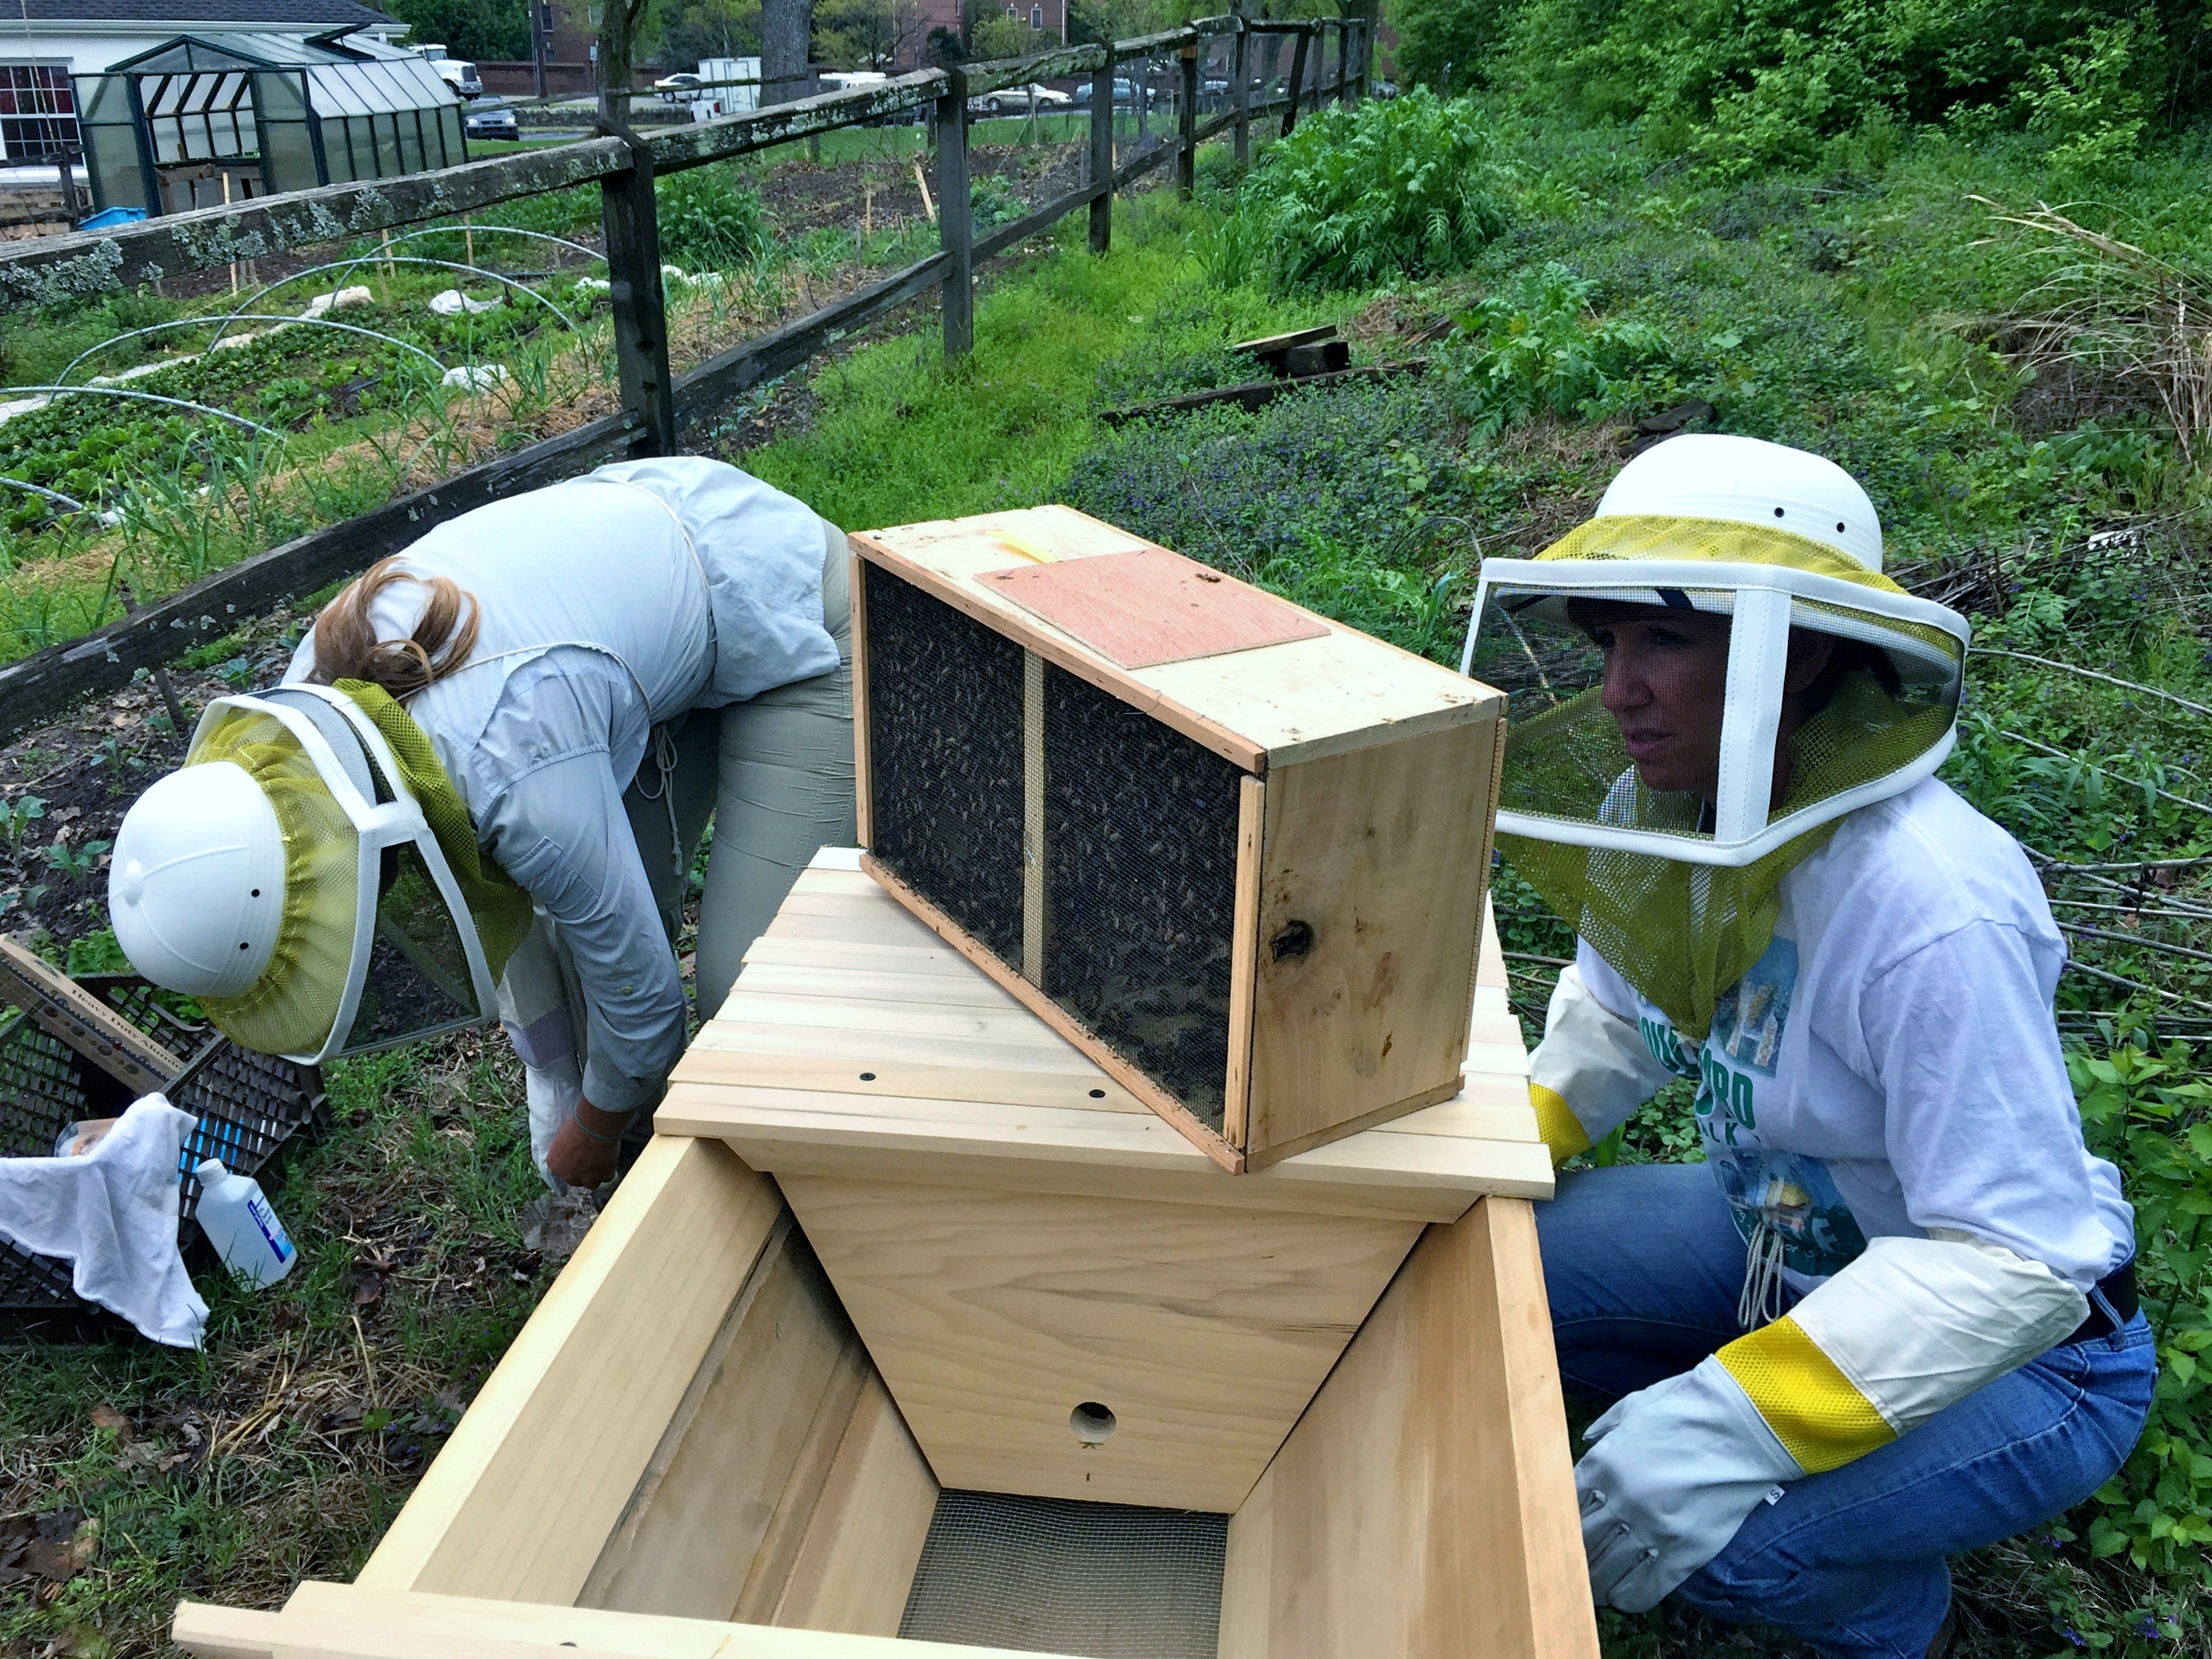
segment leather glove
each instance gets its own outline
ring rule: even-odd
[[[1708,1357],[1695,1368],[1624,1398],[1584,1432],[1592,1448],[1575,1470],[1594,1600],[1630,1613],[1647,1610],[1722,1551],[1756,1504],[1805,1472],[1768,1426],[1743,1389],[1717,1357]]]

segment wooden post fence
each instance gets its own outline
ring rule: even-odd
[[[1286,106],[1281,123],[1281,135],[1286,137],[1293,132],[1297,117],[1299,100],[1308,63],[1310,45],[1313,38],[1313,31],[1302,27],[1295,34],[1293,63],[1288,81]]]
[[[632,165],[602,178],[602,218],[622,408],[632,419],[631,454],[640,457],[676,454],[677,428],[668,354],[664,288],[658,237],[652,153],[641,140],[618,121],[609,121],[627,147]]]
[[[1231,42],[1231,80],[1233,116],[1233,156],[1240,170],[1249,165],[1249,116],[1251,71],[1250,35],[1242,12],[1251,0],[1237,0],[1236,28]]]
[[[403,225],[452,221],[495,204],[595,182],[601,188],[623,407],[570,432],[495,457],[341,523],[311,531],[137,607],[120,620],[0,667],[0,739],[234,631],[250,618],[349,576],[462,512],[629,456],[674,452],[684,428],[935,288],[941,291],[946,352],[956,357],[972,347],[975,265],[1042,234],[1066,214],[1087,208],[1093,248],[1110,247],[1111,193],[1174,160],[1187,188],[1195,146],[1243,121],[1284,111],[1288,99],[1248,96],[1255,54],[1244,45],[1240,100],[1201,121],[1192,85],[1206,42],[1228,37],[1234,50],[1248,28],[1272,46],[1291,32],[1300,42],[1289,89],[1299,92],[1310,26],[1219,17],[1113,45],[1064,46],[1019,59],[914,72],[888,81],[641,136],[615,120],[603,135],[415,174],[343,183],[171,215],[105,231],[53,236],[0,249],[0,312],[48,303],[73,303],[153,280],[378,234]],[[677,377],[670,373],[654,194],[655,177],[933,105],[937,123],[940,250],[821,309],[733,345]],[[1080,74],[1090,76],[1094,99],[1089,178],[1016,220],[976,237],[970,210],[967,99],[1032,81]],[[1116,164],[1113,99],[1114,66],[1172,53],[1184,53],[1184,117],[1178,140]]]
[[[1200,44],[1194,39],[1179,48],[1180,69],[1179,152],[1177,165],[1179,195],[1184,201],[1191,200],[1194,190],[1194,166],[1197,144],[1197,108],[1200,82]]]
[[[956,67],[947,70],[947,90],[937,99],[935,122],[940,243],[949,261],[943,287],[941,305],[944,349],[948,357],[965,355],[973,345],[972,219],[967,136],[968,79],[964,71]]]
[[[1089,204],[1088,244],[1091,253],[1102,256],[1110,250],[1112,182],[1114,169],[1114,140],[1116,64],[1110,52],[1093,73],[1088,181],[1096,190]]]

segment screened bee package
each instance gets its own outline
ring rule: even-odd
[[[1451,1095],[1457,1089],[1493,826],[1504,699],[1493,689],[1063,506],[856,534],[853,592],[858,799],[869,874],[1228,1169],[1261,1164]]]

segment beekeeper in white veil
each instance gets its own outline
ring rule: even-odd
[[[527,1071],[533,1156],[550,1180],[589,1187],[610,1178],[624,1125],[656,1102],[687,1038],[687,1007],[672,944],[695,849],[714,814],[697,948],[696,1011],[710,1018],[797,872],[818,848],[856,836],[845,537],[803,503],[726,464],[679,457],[626,463],[463,515],[374,567],[325,608],[277,690],[211,704],[183,768],[148,789],[118,833],[109,899],[119,941],[140,972],[200,1000],[223,1030],[250,1048],[317,1061],[479,1021],[495,1007]]]

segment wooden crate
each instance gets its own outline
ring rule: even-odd
[[[1258,1166],[1449,1096],[1455,1091],[1490,850],[1504,704],[1500,693],[1057,505],[854,534],[856,737],[861,826],[871,875],[1232,1172]]]
[[[1225,1513],[1217,1659],[1595,1659],[1597,1648],[1530,1200],[1550,1187],[1494,948],[1487,951],[1464,1090],[1453,1102],[1233,1179],[832,855],[805,874],[679,1073],[655,1139],[472,1404],[353,1585],[304,1583],[278,1613],[180,1604],[174,1638],[202,1659],[1011,1659],[1010,1648],[931,1645],[897,1638],[942,1487],[1093,1494]],[[1118,1432],[1087,1452],[1070,1432],[1067,1396],[1116,1398]],[[1341,1329],[1299,1332],[1327,1303]]]

